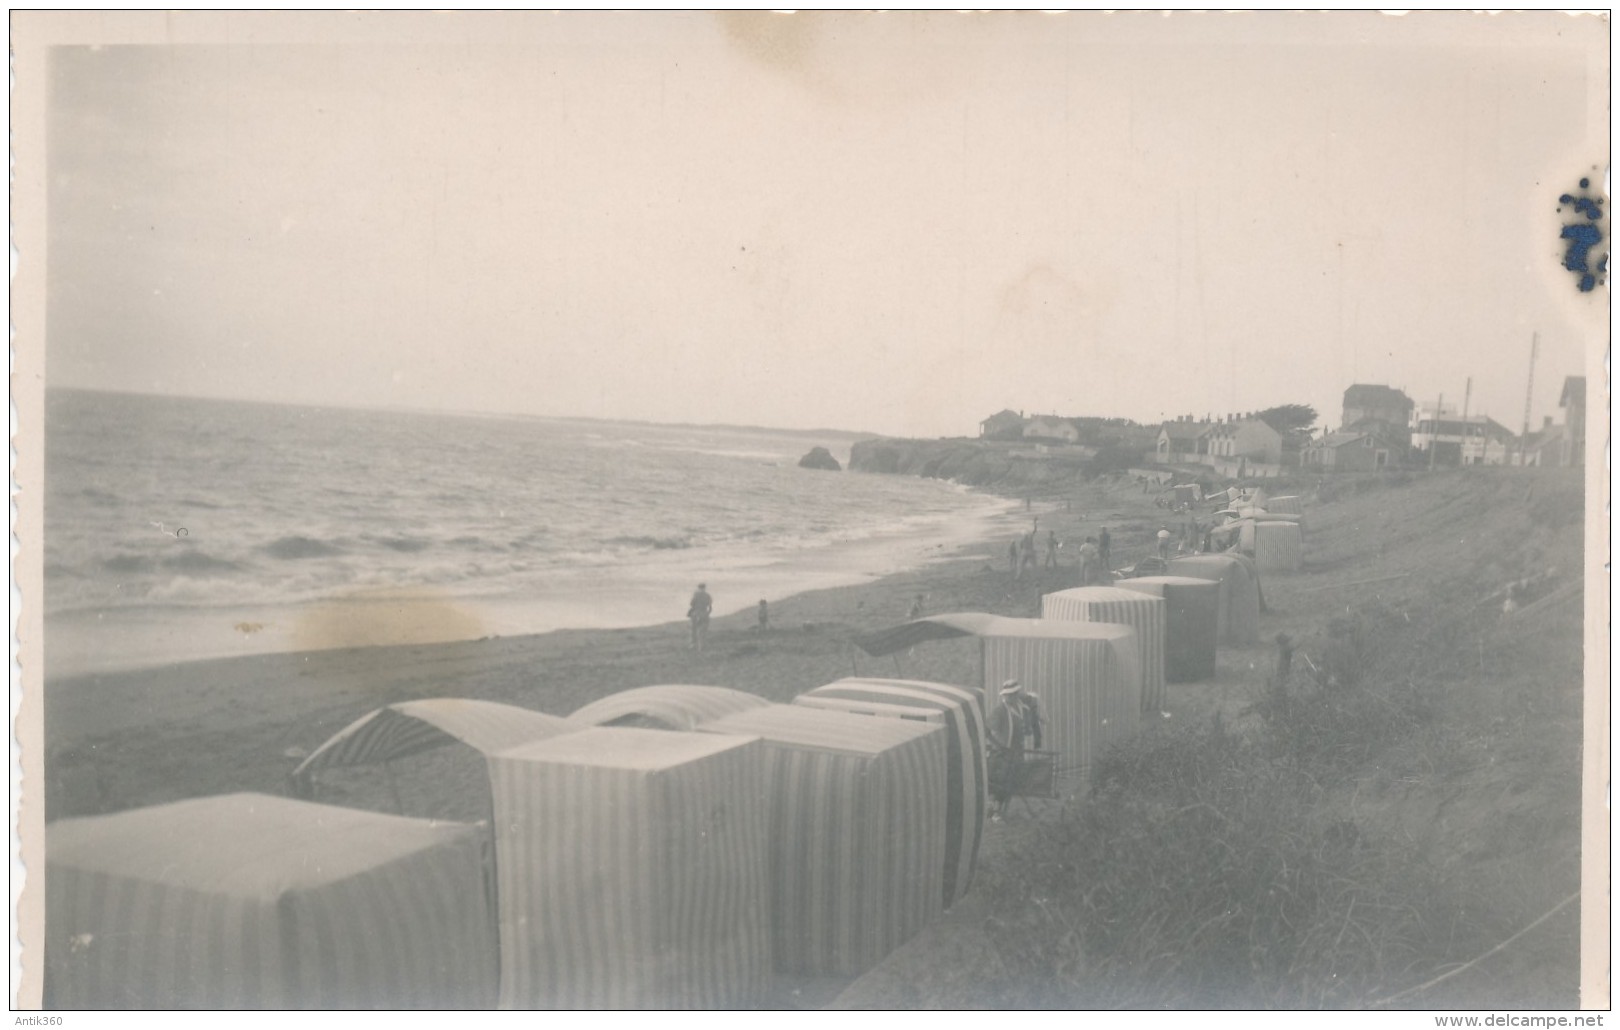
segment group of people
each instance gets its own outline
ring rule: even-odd
[[[1085,537],[1076,554],[1082,586],[1108,583],[1107,571],[1111,562],[1111,535],[1105,526],[1098,535]],[[1026,567],[1032,571],[1040,567],[1037,557],[1036,529],[1033,528],[1009,545],[1009,561],[1015,583],[1021,578]],[[1053,530],[1048,530],[1044,568],[1060,568],[1059,554],[1064,545]]]

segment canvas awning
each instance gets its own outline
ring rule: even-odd
[[[465,824],[404,818],[257,794],[231,794],[55,823],[46,828],[46,1005],[74,1009],[488,1008],[496,999],[496,938],[485,890],[481,835]]]
[[[762,698],[736,689],[701,685],[667,684],[629,689],[612,694],[583,706],[570,715],[570,721],[586,725],[606,725],[630,719],[654,723],[665,729],[692,730],[702,724],[733,713],[772,704]]]
[[[969,688],[923,681],[875,678],[845,678],[799,695],[794,704],[904,719],[926,714],[940,717],[946,726],[947,768],[943,903],[948,908],[967,891],[974,872],[982,836],[988,792],[987,756],[981,691]]]
[[[313,774],[325,769],[390,761],[456,742],[466,744],[487,755],[527,742],[546,738],[581,728],[565,719],[506,704],[463,698],[434,698],[394,704],[367,713],[330,738],[306,758],[290,776],[294,794],[307,798],[313,793]]]

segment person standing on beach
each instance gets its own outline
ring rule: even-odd
[[[1054,531],[1049,530],[1047,544],[1047,554],[1045,567],[1050,568],[1056,568],[1059,566],[1058,559],[1058,551],[1060,547],[1060,543]]]
[[[1097,542],[1100,560],[1104,570],[1111,570],[1111,538],[1108,530],[1105,525],[1101,530]]]
[[[713,603],[711,597],[706,590],[706,584],[700,583],[692,596],[687,614],[691,624],[692,648],[699,652],[703,650]]]
[[[1169,556],[1169,548],[1172,535],[1166,526],[1161,526],[1156,535],[1158,550],[1158,556],[1162,559],[1167,559]]]
[[[766,599],[761,599],[758,603],[758,629],[763,632],[769,629],[769,618],[768,605]]]
[[[1098,546],[1095,537],[1087,537],[1078,551],[1080,570],[1080,587],[1104,583],[1103,567]]]
[[[1037,698],[1024,690],[1017,679],[1009,679],[1001,686],[996,707],[990,713],[986,727],[989,746],[989,793],[997,805],[992,818],[998,822],[1012,797],[1017,796],[1024,788],[1027,772],[1024,755],[1028,749],[1040,750],[1042,740],[1042,718]]]
[[[1009,545],[1009,567],[1013,574],[1014,581],[1018,580],[1020,571],[1019,554],[1019,542],[1016,540]]]

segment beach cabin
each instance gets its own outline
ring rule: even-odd
[[[987,754],[982,695],[979,690],[940,683],[900,679],[868,678],[845,678],[807,692],[794,699],[793,704],[885,718],[938,721],[944,723],[947,755],[945,841],[942,896],[947,909],[967,891],[975,870],[986,811],[988,791]]]
[[[673,685],[628,690],[582,707],[569,718],[581,722],[658,725],[674,730],[756,736],[764,740],[766,769],[749,783],[769,802],[774,960],[779,972],[816,975],[857,975],[868,970],[939,914],[942,908],[945,849],[947,761],[944,724],[936,721],[902,721],[772,703],[724,688]],[[732,710],[709,718],[721,706]]]
[[[1142,680],[1140,651],[1134,631],[1127,626],[1064,620],[1010,618],[982,613],[952,613],[917,620],[854,637],[855,644],[871,656],[895,654],[926,641],[962,637],[976,638],[980,645],[979,681],[983,684],[987,708],[1003,682],[1014,677],[1039,698],[1046,725],[1042,747],[1059,753],[1059,775],[1069,787],[1086,777],[1107,743],[1135,734],[1140,720]]]
[[[1042,616],[1047,619],[1084,621],[1128,626],[1135,630],[1142,671],[1141,703],[1143,713],[1158,713],[1165,708],[1165,675],[1166,603],[1161,597],[1109,586],[1089,586],[1048,593],[1042,597]]]
[[[1186,683],[1210,679],[1215,676],[1219,622],[1220,584],[1215,581],[1182,576],[1149,576],[1117,580],[1115,586],[1120,589],[1140,592],[1165,599],[1165,680],[1170,683]]]
[[[1240,555],[1223,553],[1193,555],[1174,558],[1167,563],[1166,575],[1213,580],[1220,584],[1217,611],[1217,631],[1219,642],[1230,646],[1251,647],[1258,643],[1261,596],[1258,572],[1251,561]]]
[[[1253,552],[1256,565],[1263,574],[1276,573],[1291,573],[1299,571],[1302,561],[1302,529],[1296,521],[1268,520],[1255,522],[1253,528]]]
[[[762,1004],[770,987],[769,811],[757,786],[765,774],[763,749],[755,737],[623,728],[593,728],[511,748],[489,759],[496,817],[502,1007],[519,1009],[734,1008]]]
[[[497,1000],[496,929],[486,896],[481,836],[467,825],[405,818],[265,795],[245,793],[194,799],[106,816],[58,821],[46,828],[45,1005],[73,1009],[485,1009]]]

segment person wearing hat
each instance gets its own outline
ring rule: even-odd
[[[1020,791],[1026,770],[1025,753],[1027,749],[1040,749],[1042,737],[1042,720],[1037,698],[1026,690],[1016,678],[1005,680],[1000,690],[996,707],[991,711],[987,730],[990,744],[989,785],[991,796],[998,804],[992,818],[999,819],[1012,797]]]
[[[702,652],[713,605],[711,596],[706,592],[706,584],[700,583],[691,598],[687,615],[691,623],[692,649]]]

